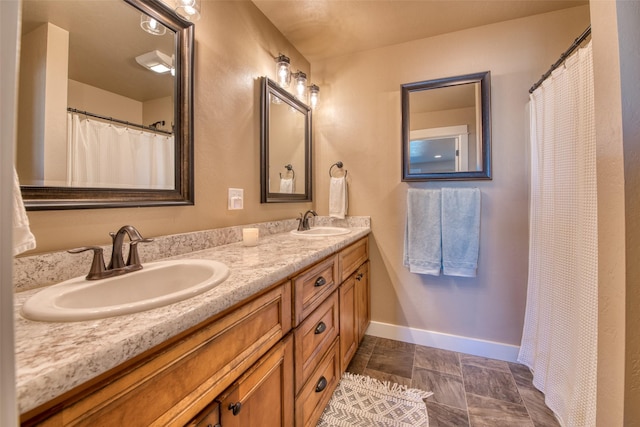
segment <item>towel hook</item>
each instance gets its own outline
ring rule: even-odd
[[[292,173],[292,179],[295,179],[295,170],[294,172],[293,167],[291,164],[287,164],[283,167]],[[282,178],[282,173],[280,173],[280,178]]]
[[[331,166],[329,170],[329,176],[332,177],[333,177],[332,172],[333,167],[337,167],[340,169],[344,168],[343,167],[343,163],[342,161],[338,161],[332,165]],[[346,170],[344,170],[344,177],[346,178],[348,171]]]

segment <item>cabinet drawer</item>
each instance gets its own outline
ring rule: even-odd
[[[340,379],[339,345],[337,338],[333,343],[331,347],[297,397],[295,407],[295,423],[296,427],[302,427],[315,426],[331,397]]]
[[[205,323],[180,340],[168,346],[159,348],[129,367],[108,377],[88,390],[80,390],[58,406],[56,415],[43,421],[45,425],[79,425],[106,426],[143,425],[148,426],[185,425],[197,415],[239,376],[261,357],[291,329],[291,298],[290,287],[288,282],[268,291],[217,319]]]
[[[205,408],[205,410],[189,423],[188,423],[186,427],[221,427],[220,422],[220,405],[216,400],[213,403]]]
[[[338,292],[336,291],[328,298],[296,328],[294,335],[295,341],[295,388],[297,394],[300,390],[333,342],[338,335],[339,325],[339,315]]]
[[[365,237],[352,245],[342,250],[339,254],[339,260],[340,282],[342,282],[348,278],[357,268],[369,258],[368,247],[368,238]]]
[[[338,265],[336,256],[332,256],[307,270],[293,279],[294,299],[294,327],[299,324],[317,307],[322,303],[327,296],[336,289],[338,282]]]

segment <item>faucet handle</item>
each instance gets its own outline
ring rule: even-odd
[[[148,243],[153,241],[153,239],[143,238],[134,240],[129,243],[129,252],[127,261],[126,266],[129,267],[129,271],[134,270],[142,269],[142,267],[139,256],[137,248],[138,248],[138,243]]]
[[[91,266],[89,272],[86,277],[87,280],[95,280],[104,277],[105,272],[106,268],[103,255],[103,248],[96,246],[87,246],[68,250],[68,254],[69,253],[75,254],[91,250],[93,250],[93,257]]]

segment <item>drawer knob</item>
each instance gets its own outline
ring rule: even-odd
[[[322,276],[321,276],[317,278],[314,285],[315,287],[319,287],[324,285],[327,283],[326,279]]]
[[[364,275],[363,273],[359,273],[356,277],[357,282],[358,281],[361,281]]]
[[[242,406],[241,402],[236,402],[235,404],[233,403],[229,404],[229,408],[227,409],[231,410],[233,415],[236,416],[240,411]]]
[[[325,389],[327,385],[327,381],[325,377],[323,375],[318,382],[315,390],[317,393],[321,392]]]
[[[326,329],[326,325],[325,323],[321,321],[316,327],[314,332],[316,335],[319,334],[323,333]]]

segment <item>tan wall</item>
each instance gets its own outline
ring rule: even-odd
[[[350,176],[350,215],[371,215],[373,232],[371,248],[372,316],[374,321],[515,345],[520,343],[526,299],[528,244],[528,195],[529,175],[526,108],[529,87],[589,24],[589,8],[585,6],[533,17],[476,28],[312,64],[314,79],[322,88],[322,106],[315,116],[316,154],[316,202],[318,213],[327,214],[328,186],[327,168],[335,161],[342,160]],[[401,182],[401,119],[400,84],[477,72],[491,70],[492,90],[493,181],[406,184]],[[402,264],[407,189],[411,186],[420,188],[461,187],[479,187],[482,192],[481,238],[478,278],[439,277],[410,274]]]
[[[164,125],[158,123],[157,128],[162,130],[171,131],[174,123],[174,105],[172,96],[158,98],[153,100],[145,101],[143,104],[143,118],[141,123],[147,126],[159,121],[165,121]]]
[[[274,58],[281,52],[289,56],[294,67],[309,73],[309,64],[273,26],[251,2],[207,2],[202,3],[202,18],[195,25],[195,88],[194,101],[195,123],[195,206],[178,207],[29,212],[29,219],[38,244],[35,253],[99,243],[107,244],[111,240],[107,233],[125,224],[134,224],[146,237],[294,217],[311,207],[311,203],[295,204],[260,204],[260,181],[259,176],[260,140],[259,77],[266,75],[273,77],[275,66]],[[229,187],[244,189],[244,210],[227,211],[227,191]]]
[[[640,56],[638,52],[640,41],[640,3],[608,0],[591,2],[594,64],[598,187],[599,283],[598,359],[598,391],[597,426],[640,426],[640,370],[638,366],[640,351],[640,265],[637,261],[640,257],[640,198],[637,193],[640,186],[640,119],[638,75],[640,71]]]
[[[18,158],[17,169],[20,176],[32,178],[26,181],[33,185],[63,185],[66,181],[66,140],[67,123],[66,118],[69,32],[50,23],[45,23],[24,36],[21,58],[21,65],[19,109],[29,113],[19,114],[17,153]]]
[[[68,84],[68,107],[77,109],[105,116],[136,123],[142,123],[143,113],[143,104],[139,101],[98,88],[84,83],[69,79]]]

